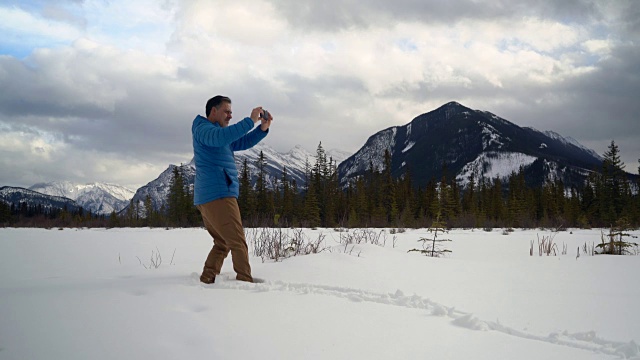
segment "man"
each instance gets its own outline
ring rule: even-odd
[[[217,95],[206,102],[206,118],[199,115],[193,121],[192,129],[194,156],[196,171],[194,187],[194,203],[200,211],[206,228],[213,239],[214,245],[206,260],[200,281],[207,284],[215,283],[215,276],[219,274],[224,260],[230,251],[237,280],[253,282],[248,255],[248,248],[245,238],[237,198],[239,194],[238,174],[234,159],[233,152],[251,148],[263,139],[268,133],[273,117],[261,107],[254,108],[249,116],[233,125],[228,125],[232,117],[231,101],[228,97]],[[256,122],[261,122],[260,126],[253,129]]]

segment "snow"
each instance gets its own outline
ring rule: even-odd
[[[581,144],[575,139],[571,137],[565,137],[556,132],[552,131],[541,131],[535,128],[531,127],[524,127],[524,129],[529,129],[536,132],[543,134],[551,139],[558,141],[566,145],[574,146],[582,150],[587,152],[595,158],[601,160],[603,160],[601,156],[593,150],[588,148]]]
[[[504,140],[499,132],[492,126],[486,123],[477,122],[482,128],[483,150],[487,150],[494,147],[491,145],[495,145],[495,149],[501,149],[504,144]]]
[[[536,157],[516,152],[501,152],[490,151],[482,153],[473,161],[464,166],[456,178],[463,185],[468,184],[473,173],[476,184],[482,176],[487,179],[492,179],[496,177],[506,178],[514,172],[518,172],[521,167],[529,165],[537,159]]]
[[[411,149],[416,143],[415,141],[410,141],[401,152],[404,153]]]
[[[177,359],[209,358],[220,359],[415,359],[599,359],[640,358],[637,342],[640,338],[640,289],[635,285],[640,268],[640,256],[576,256],[576,250],[584,244],[600,243],[600,229],[559,232],[554,239],[560,249],[566,244],[568,255],[542,256],[529,256],[530,242],[551,232],[543,230],[518,230],[505,236],[498,230],[491,232],[454,229],[448,234],[450,255],[444,258],[430,258],[407,250],[420,247],[419,238],[430,236],[425,228],[395,234],[379,229],[370,230],[382,235],[384,246],[368,244],[339,245],[340,233],[331,229],[303,230],[310,240],[323,235],[327,250],[317,254],[292,257],[278,263],[251,257],[254,276],[264,282],[253,284],[234,281],[230,256],[215,284],[202,285],[197,276],[212,243],[205,229],[68,229],[60,230],[0,228],[0,359]],[[163,263],[157,268],[147,269],[152,251],[162,253]]]

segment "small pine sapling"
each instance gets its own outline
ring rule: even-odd
[[[433,222],[431,227],[427,230],[433,234],[433,239],[424,238],[420,238],[417,242],[422,242],[423,249],[412,249],[407,252],[415,251],[431,257],[439,257],[444,255],[444,254],[452,252],[452,251],[445,248],[440,243],[449,241],[453,241],[450,239],[439,239],[438,236],[442,234],[448,233],[445,222],[440,219],[440,213],[437,217]]]
[[[601,243],[596,246],[602,250],[602,254],[622,255],[633,254],[628,248],[637,247],[637,243],[624,241],[624,237],[628,237],[632,235],[626,232],[632,228],[629,222],[626,218],[622,217],[616,221],[616,224],[609,229],[609,233],[605,235],[603,231],[601,234]],[[608,241],[604,240],[608,237]]]

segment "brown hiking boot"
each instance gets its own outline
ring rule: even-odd
[[[209,284],[215,283],[215,278],[216,276],[214,272],[210,270],[205,268],[203,271],[202,275],[200,276],[200,280],[202,283]]]

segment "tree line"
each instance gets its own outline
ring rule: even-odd
[[[257,180],[253,186],[248,161],[244,159],[239,176],[240,192],[238,201],[245,226],[322,227],[429,227],[436,219],[451,227],[478,228],[513,227],[523,228],[546,227],[608,227],[622,219],[634,227],[640,226],[640,197],[637,183],[632,182],[625,173],[618,146],[612,141],[604,155],[602,167],[590,173],[585,183],[579,187],[568,187],[559,180],[549,181],[540,186],[528,186],[523,169],[502,179],[471,178],[469,183],[463,187],[448,173],[445,165],[440,179],[432,179],[423,187],[415,187],[410,170],[397,179],[391,175],[391,154],[385,150],[383,165],[379,169],[370,162],[367,172],[344,185],[338,178],[336,161],[326,155],[321,142],[317,147],[314,165],[306,161],[304,183],[299,185],[284,166],[278,179],[270,178],[266,170],[266,159],[262,151],[256,160]],[[193,187],[187,183],[179,167],[175,167],[165,206],[155,210],[148,195],[142,203],[132,201],[124,214],[98,215],[80,209],[74,213],[65,209],[56,211],[29,207],[23,204],[19,209],[0,202],[0,224],[15,226],[157,227],[183,227],[202,226],[202,221],[198,211],[193,205]]]
[[[272,179],[270,187],[266,185],[265,159],[262,153],[257,161],[258,179],[255,188],[250,185],[246,159],[241,171],[239,204],[246,226],[358,227],[428,227],[438,218],[450,227],[516,227],[523,228],[546,227],[608,227],[623,218],[633,226],[640,226],[640,200],[637,183],[632,182],[625,173],[618,146],[612,141],[603,157],[602,168],[591,171],[582,187],[568,187],[559,179],[546,182],[540,186],[527,185],[524,171],[515,172],[505,178],[472,179],[464,188],[448,173],[445,165],[440,179],[432,179],[423,187],[415,187],[410,170],[397,179],[391,175],[391,156],[388,150],[384,152],[382,168],[378,169],[370,162],[367,172],[344,185],[338,179],[336,162],[327,156],[320,142],[317,149],[313,166],[306,165],[305,182],[302,187],[289,177],[285,166],[279,179]]]
[[[12,203],[10,204],[0,201],[0,226],[27,227],[42,227],[46,228],[59,227],[75,227],[79,226],[94,227],[103,227],[107,219],[104,215],[95,214],[90,211],[86,211],[81,207],[69,209],[66,204],[61,208],[52,207],[41,204],[28,204],[24,202],[18,204]]]

